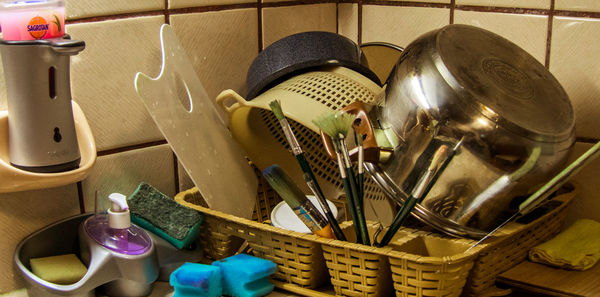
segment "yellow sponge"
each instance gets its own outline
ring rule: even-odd
[[[72,284],[80,280],[84,276],[87,271],[87,269],[75,254],[67,254],[65,255],[53,256],[41,258],[34,258],[30,259],[30,265],[33,273],[42,279],[49,282],[59,284]]]

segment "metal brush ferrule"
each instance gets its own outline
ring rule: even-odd
[[[339,169],[342,180],[343,179],[347,177],[344,166],[342,158],[342,154],[339,149],[336,149],[337,162]]]
[[[302,149],[295,136],[288,121],[284,118],[285,119],[280,120],[280,123],[285,136],[292,151],[292,152],[295,156],[300,154],[302,153]]]
[[[351,164],[349,156],[349,152],[347,146],[345,142],[345,138],[341,133],[339,136],[339,144],[340,150],[342,155],[345,168],[347,168],[351,167]]]

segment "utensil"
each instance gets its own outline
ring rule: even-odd
[[[361,109],[354,106],[347,106],[345,112],[356,114],[361,123],[358,128],[365,139],[364,146],[367,170],[388,196],[401,204],[418,185],[419,178],[436,150],[445,143],[455,143],[464,138],[460,151],[439,178],[437,183],[412,212],[417,218],[443,232],[456,236],[483,237],[514,211],[509,208],[514,198],[528,195],[535,186],[547,182],[565,162],[574,142],[574,112],[566,92],[548,70],[533,57],[513,43],[491,32],[468,25],[449,25],[421,36],[406,47],[387,81],[384,101]],[[517,171],[535,152],[537,147],[540,151],[531,168],[519,178],[486,197],[478,195],[501,177]]]
[[[285,108],[283,112],[294,132],[313,170],[325,197],[333,201],[345,194],[336,163],[327,155],[320,143],[319,129],[311,121],[322,114],[333,112],[357,100],[369,103],[378,101],[383,89],[356,71],[342,67],[326,67],[297,75],[271,88],[253,99],[248,101],[232,90],[224,90],[217,98],[217,105],[227,113],[231,131],[234,137],[246,151],[250,160],[259,168],[263,169],[275,163],[282,167],[305,193],[310,193],[296,159],[290,154],[286,140],[277,120],[270,110],[269,103],[278,99]],[[372,179],[365,179],[364,196],[366,200],[370,200],[383,223],[389,224],[395,215],[392,203]],[[365,215],[367,219],[374,219],[374,213],[368,208]]]
[[[263,50],[253,61],[247,73],[246,82],[247,92],[246,99],[251,100],[275,85],[293,76],[313,70],[318,67],[327,66],[342,66],[358,72],[379,85],[380,81],[376,74],[369,69],[367,61],[359,46],[347,37],[332,32],[316,31],[308,31],[287,36],[273,43]]]
[[[283,229],[290,230],[303,233],[312,233],[304,223],[297,216],[285,201],[281,201],[280,203],[275,206],[271,212],[270,220],[272,225]],[[322,215],[325,215],[324,211],[315,196],[307,195],[308,200],[313,204]],[[337,217],[338,213],[336,206],[331,201],[327,200],[328,207],[330,208],[334,216]]]
[[[322,191],[298,141],[295,136],[286,118],[284,117],[281,106],[278,100],[274,100],[269,104],[273,113],[279,122],[294,156],[295,156],[301,169],[303,172],[303,177],[311,191],[312,191],[324,211],[326,217],[337,239],[345,241],[346,239],[336,219],[328,205]]]
[[[370,245],[370,241],[363,209],[363,204],[360,197],[355,174],[350,162],[348,150],[345,143],[345,140],[354,121],[352,117],[346,114],[340,113],[328,113],[313,121],[320,128],[322,132],[329,136],[332,140],[337,158],[338,165],[346,194],[346,198],[355,228],[358,243]]]
[[[435,184],[439,176],[445,169],[462,143],[462,140],[455,145],[453,149],[449,151],[448,145],[444,145],[440,146],[433,156],[428,168],[427,169],[420,178],[415,188],[404,203],[394,219],[390,227],[384,236],[381,242],[375,244],[381,247],[387,245],[401,226],[404,221],[417,203],[421,202]]]
[[[275,164],[263,170],[263,175],[268,182],[272,187],[290,207],[298,217],[313,233],[322,237],[331,238],[336,238],[329,223],[300,189],[296,185],[286,173],[279,166]]]
[[[251,218],[255,205],[258,182],[254,173],[244,157],[244,153],[221,120],[213,103],[208,97],[179,41],[172,28],[166,24],[161,27],[160,36],[162,48],[162,68],[158,77],[152,78],[142,73],[136,73],[135,84],[136,90],[154,120],[210,208],[244,218]]]
[[[568,166],[540,188],[527,199],[519,205],[519,211],[514,214],[490,232],[469,248],[466,252],[470,250],[484,241],[491,236],[505,225],[516,218],[516,217],[525,215],[533,210],[551,194],[557,190],[571,177],[596,158],[600,152],[600,142],[598,142]]]

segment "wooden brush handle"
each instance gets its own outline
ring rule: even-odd
[[[380,156],[381,150],[377,143],[373,127],[368,116],[367,106],[363,102],[357,101],[348,105],[342,109],[343,112],[354,116],[355,119],[352,127],[359,137],[363,137],[364,157],[365,162],[376,163],[380,161]],[[337,160],[336,154],[331,139],[321,131],[320,135],[326,152],[333,160]],[[350,157],[352,161],[356,161],[358,154],[358,150],[352,150],[350,153]]]

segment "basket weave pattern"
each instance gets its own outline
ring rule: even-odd
[[[349,296],[390,296],[390,291],[391,277],[389,269],[389,263],[387,257],[382,255],[365,251],[361,251],[348,247],[328,245],[323,245],[323,250],[329,272],[331,278],[331,282],[334,287],[336,295]]]
[[[474,267],[469,276],[468,281],[463,294],[465,296],[489,296],[498,295],[501,291],[494,286],[496,276],[501,273],[508,270],[526,259],[528,252],[531,248],[548,240],[555,236],[561,229],[565,221],[567,213],[566,207],[577,192],[574,186],[568,185],[572,187],[569,192],[555,198],[555,201],[559,201],[564,202],[556,210],[551,212],[540,219],[533,222],[514,231],[511,235],[501,240],[488,245],[480,254],[474,264]]]
[[[205,245],[205,255],[213,260],[224,258],[234,254],[243,241],[247,241],[255,256],[271,260],[279,266],[272,278],[286,285],[285,289],[304,288],[296,293],[311,296],[334,296],[319,290],[332,285],[336,296],[371,296],[376,297],[401,296],[497,296],[503,293],[494,286],[495,276],[523,261],[529,248],[552,237],[560,230],[566,214],[565,209],[576,193],[575,189],[554,198],[562,203],[540,218],[526,225],[512,223],[506,226],[508,235],[481,245],[466,253],[466,248],[473,244],[474,240],[450,238],[438,234],[401,227],[393,243],[383,248],[375,248],[354,243],[322,238],[314,235],[285,230],[271,226],[266,220],[273,206],[280,200],[262,179],[256,206],[265,214],[256,213],[255,220],[247,220],[203,207],[196,195],[186,191],[176,196],[176,201],[205,213],[205,231],[201,244]],[[438,251],[428,252],[426,246],[432,242],[443,250],[448,246],[455,247],[458,252],[443,251],[441,256]],[[353,228],[350,221],[341,224],[346,233],[351,235]],[[370,230],[374,229],[374,223],[369,222]]]

